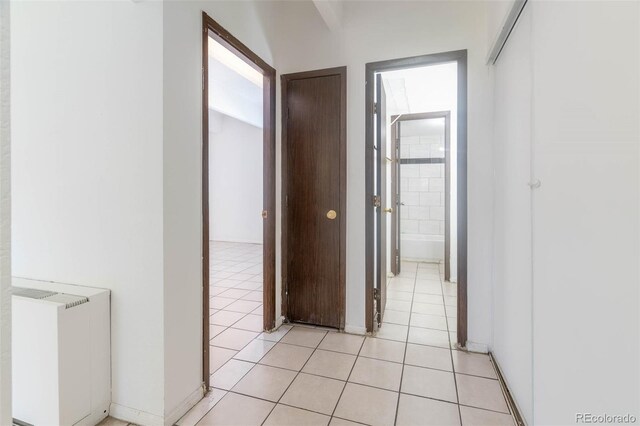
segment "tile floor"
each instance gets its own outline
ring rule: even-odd
[[[382,326],[374,337],[352,335],[315,327],[284,325],[272,333],[261,333],[262,321],[261,246],[217,242],[212,245],[215,260],[212,264],[211,354],[212,391],[177,423],[182,426],[236,425],[510,425],[514,424],[488,356],[454,350],[456,293],[455,284],[442,282],[438,264],[404,262],[401,274],[390,281],[387,306]]]

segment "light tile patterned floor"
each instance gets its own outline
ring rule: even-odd
[[[262,323],[262,247],[258,244],[212,243],[212,266],[211,352],[212,391],[179,421],[178,425],[357,425],[510,425],[514,424],[488,356],[453,350],[451,342],[455,342],[455,319],[456,293],[455,284],[442,282],[438,264],[403,262],[402,273],[389,283],[387,308],[382,326],[375,337],[351,335],[313,327],[284,325],[274,333],[261,333]]]

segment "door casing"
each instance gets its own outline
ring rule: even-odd
[[[276,100],[275,96],[276,80],[276,70],[268,64],[203,11],[202,18],[202,81],[202,218],[203,228],[202,235],[203,317],[202,321],[203,333],[202,337],[203,353],[203,382],[207,389],[210,385],[209,344],[209,307],[210,303],[209,278],[210,271],[209,228],[209,159],[208,54],[208,40],[210,36],[229,49],[263,75],[263,330],[272,330],[275,326],[275,178],[275,126]]]
[[[451,190],[450,186],[451,180],[450,149],[450,137],[451,133],[450,129],[451,115],[450,111],[439,111],[435,112],[419,113],[397,115],[392,117],[392,132],[396,144],[400,144],[401,128],[400,124],[405,121],[413,120],[432,119],[442,118],[445,120],[444,133],[444,143],[445,155],[443,159],[445,171],[445,187],[444,191],[445,195],[445,231],[444,258],[445,271],[444,278],[447,282],[450,278],[450,202]],[[393,242],[398,244],[397,251],[399,257],[400,253],[399,240],[401,219],[397,215],[393,224],[395,228],[392,232],[397,238]],[[396,188],[399,188],[400,164],[401,159],[399,157],[393,167],[397,170],[392,176],[392,181],[395,177]],[[394,196],[395,204],[399,204],[401,200]],[[400,272],[400,267],[398,263],[396,271]],[[401,206],[397,206],[399,212]]]
[[[374,213],[371,208],[375,190],[374,173],[373,174],[374,160],[373,148],[374,144],[375,102],[374,90],[376,73],[453,62],[457,63],[457,176],[457,247],[458,275],[457,339],[458,346],[465,347],[467,339],[467,192],[467,50],[453,51],[367,63],[365,70],[365,211],[365,324],[368,332],[373,331],[374,317],[374,255]]]
[[[287,320],[287,299],[286,295],[287,289],[288,265],[288,246],[287,242],[288,234],[287,202],[288,156],[287,122],[288,98],[287,88],[289,81],[294,80],[337,75],[341,76],[341,84],[340,105],[341,103],[339,152],[340,158],[339,165],[340,185],[339,190],[340,212],[338,216],[340,232],[339,274],[340,302],[339,308],[340,312],[339,328],[344,330],[346,311],[346,219],[347,215],[346,204],[346,122],[347,118],[346,111],[346,67],[331,68],[281,75],[281,117],[282,123],[281,127],[282,139],[281,153],[282,193],[281,207],[282,211],[281,226],[281,250],[282,256],[281,260],[282,276],[282,315]]]

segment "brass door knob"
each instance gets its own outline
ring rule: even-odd
[[[387,213],[391,213],[393,212],[393,208],[386,208],[383,210]]]
[[[334,220],[337,216],[337,214],[335,210],[330,210],[326,213],[326,217],[331,220]]]
[[[266,219],[268,216],[267,210],[263,210],[261,214],[262,218]]]

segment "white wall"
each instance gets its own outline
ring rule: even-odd
[[[218,114],[221,118],[219,127],[210,133],[209,139],[210,147],[209,156],[210,220],[210,240],[221,241],[243,242],[263,244],[263,221],[261,214],[263,207],[263,130],[228,116]]]
[[[266,61],[272,63],[270,51],[252,2],[222,1],[211,2],[167,1],[164,5],[163,33],[164,43],[163,49],[164,155],[164,167],[163,180],[165,301],[165,317],[165,404],[167,412],[175,411],[202,381],[202,218],[201,214],[202,200],[201,188],[202,134],[202,10],[206,12]]]
[[[364,148],[365,116],[364,112],[365,64],[374,61],[469,48],[469,177],[469,341],[489,344],[491,337],[490,305],[491,301],[491,226],[492,218],[490,88],[487,69],[484,62],[488,46],[486,41],[485,4],[473,2],[344,2],[343,29],[331,33],[319,18],[312,5],[304,2],[288,2],[284,5],[259,2],[257,6],[264,20],[268,38],[271,44],[278,72],[283,73],[347,65],[347,258],[347,308],[346,323],[352,330],[365,328],[365,261]]]
[[[595,2],[534,2],[529,5],[496,66],[496,145],[495,149],[496,183],[495,330],[493,348],[529,424],[562,425],[576,423],[576,413],[640,415],[639,284],[640,232],[639,180],[640,110],[640,4],[636,2]],[[528,178],[526,168],[541,184],[528,201],[528,190],[518,183]],[[517,181],[497,184],[502,175]],[[532,249],[525,243],[531,238]]]
[[[11,277],[11,234],[10,153],[11,138],[10,127],[10,44],[10,6],[9,2],[0,2],[0,424],[11,424],[12,420],[11,377]]]
[[[12,157],[13,227],[13,275],[41,280],[108,288],[112,290],[112,413],[145,424],[163,422],[164,410],[163,264],[162,121],[162,4],[157,2],[13,2],[11,12],[13,153]]]

